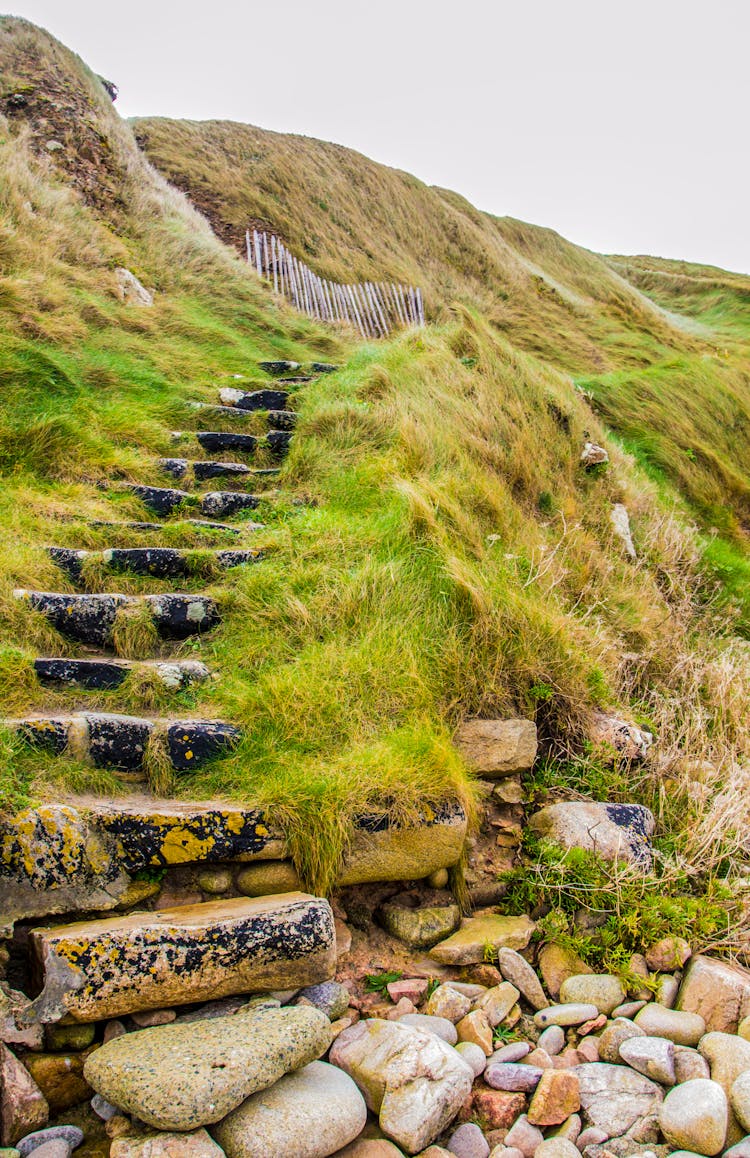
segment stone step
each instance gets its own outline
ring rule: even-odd
[[[239,511],[257,508],[260,502],[260,496],[246,492],[209,492],[199,496],[170,488],[161,488],[131,484],[123,484],[139,497],[144,504],[158,514],[167,516],[179,508],[184,502],[199,506],[202,513],[210,518],[232,515]],[[247,524],[254,528],[258,524]],[[273,469],[272,474],[279,473]]]
[[[219,517],[229,517],[242,511],[256,509],[260,502],[260,496],[251,493],[236,491],[218,491],[205,493],[201,498],[201,509],[207,515]]]
[[[50,623],[64,636],[82,643],[100,647],[110,646],[118,610],[144,605],[148,607],[160,638],[178,640],[210,630],[220,622],[220,616],[214,600],[199,594],[165,593],[153,595],[129,596],[122,594],[73,594],[15,589],[14,596],[45,616]]]
[[[266,437],[266,443],[274,455],[278,456],[282,456],[287,453],[293,436],[292,431],[282,430],[270,430]]]
[[[197,497],[186,491],[172,488],[163,488],[140,484],[124,483],[122,486],[137,496],[148,508],[161,516],[166,517],[178,510],[184,505],[193,506],[197,505],[198,501]]]
[[[159,467],[165,472],[178,479],[186,479],[191,472],[194,481],[204,481],[212,478],[245,476],[255,473],[246,464],[233,462],[223,462],[210,460],[204,461],[198,461],[181,458],[160,458],[158,462]]]
[[[239,534],[241,529],[248,530],[258,530],[263,528],[263,524],[244,523],[242,528],[222,523],[193,518],[189,518],[182,521],[193,528],[201,530],[225,532],[235,535]],[[89,520],[89,526],[127,529],[147,532],[152,531],[164,532],[164,523],[125,521]]]
[[[226,900],[34,930],[30,940],[35,969],[43,983],[42,990],[28,1013],[43,1023],[66,1017],[80,1023],[118,1017],[133,1012],[178,1004],[200,1002],[251,992],[296,989],[332,978],[336,962],[336,944],[333,914],[328,901],[302,893],[288,893],[274,897]]]
[[[230,432],[196,431],[195,436],[200,445],[206,450],[213,452],[229,450],[236,450],[251,454],[255,451],[259,439],[255,436],[246,434]]]
[[[268,424],[271,429],[287,431],[291,431],[296,427],[298,416],[296,412],[288,410],[269,410],[267,416]]]
[[[337,372],[340,368],[338,365],[329,363],[319,362],[314,362],[310,364],[310,369],[317,374],[324,374]]]
[[[234,408],[247,411],[286,410],[289,394],[284,391],[269,389],[262,389],[248,393],[234,388],[222,388],[219,393],[221,402],[229,408]]]
[[[33,664],[36,675],[42,684],[51,686],[70,685],[91,690],[107,690],[116,688],[132,673],[152,673],[169,689],[180,690],[193,684],[201,683],[210,678],[210,670],[205,664],[194,660],[167,660],[133,661],[115,658],[38,657]]]
[[[208,553],[219,568],[226,569],[259,561],[264,557],[264,552],[257,549],[214,549],[209,552],[167,547],[108,548],[102,551],[79,550],[59,547],[47,547],[47,551],[53,562],[75,582],[81,581],[84,564],[88,560],[97,561],[113,572],[125,572],[162,578],[181,578],[197,573],[192,561],[204,559]]]
[[[302,369],[301,363],[287,360],[267,360],[261,361],[257,365],[266,373],[275,376],[285,374],[293,374]]]
[[[99,767],[107,767],[129,772],[139,771],[144,765],[147,745],[152,736],[160,733],[164,738],[164,751],[176,772],[189,770],[225,753],[238,742],[241,734],[238,728],[220,721],[156,719],[115,714],[82,712],[71,715],[33,716],[2,721],[3,725],[13,730],[30,744],[57,755],[70,755]]]

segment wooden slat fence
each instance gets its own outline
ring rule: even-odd
[[[420,288],[390,283],[372,283],[343,284],[320,278],[305,264],[297,259],[276,235],[254,229],[246,232],[247,260],[256,269],[258,274],[273,284],[274,291],[281,294],[299,310],[311,317],[330,323],[345,322],[354,325],[364,337],[385,337],[396,328],[425,325],[423,294]]]

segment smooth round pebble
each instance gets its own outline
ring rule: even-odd
[[[740,1123],[746,1131],[750,1129],[750,1071],[746,1071],[737,1077],[732,1085],[730,1093],[730,1101],[735,1114]]]
[[[408,1014],[398,1019],[398,1023],[408,1025],[431,1032],[452,1046],[458,1042],[458,1034],[455,1025],[446,1018],[431,1016],[417,1013],[415,1014]]]
[[[613,1019],[620,1018],[632,1019],[648,1002],[644,1000],[627,1001],[614,1009],[611,1015]]]
[[[575,1144],[569,1140],[563,1137],[552,1137],[543,1141],[537,1148],[534,1154],[534,1158],[580,1158],[580,1152]]]
[[[532,1065],[516,1063],[495,1063],[490,1061],[484,1073],[484,1081],[493,1089],[515,1092],[530,1092],[535,1090],[545,1071]]]
[[[517,1148],[500,1144],[491,1150],[490,1158],[526,1158],[522,1151]]]
[[[561,984],[559,997],[561,1003],[581,1003],[594,1005],[599,1013],[610,1014],[616,1007],[624,1002],[626,993],[618,977],[607,974],[579,974],[566,978]]]
[[[565,1034],[563,1028],[558,1025],[549,1025],[540,1035],[537,1044],[537,1048],[543,1049],[551,1057],[560,1053],[565,1045]]]
[[[595,1019],[599,1014],[598,1007],[590,1003],[561,1003],[546,1008],[537,1012],[534,1016],[534,1022],[538,1027],[543,1029],[550,1025],[565,1026],[573,1026],[582,1024],[587,1021]]]
[[[538,1146],[544,1141],[544,1137],[540,1129],[528,1122],[527,1114],[521,1114],[506,1135],[505,1140],[505,1146],[519,1149],[524,1154],[524,1158],[533,1158]]]
[[[616,1064],[620,1062],[619,1049],[623,1042],[629,1039],[644,1036],[644,1031],[637,1026],[632,1021],[622,1018],[612,1022],[604,1030],[598,1039],[599,1047],[599,1057],[602,1062]]]
[[[488,1064],[488,1060],[481,1047],[471,1042],[458,1042],[455,1048],[465,1062],[470,1066],[474,1073],[475,1077],[481,1076],[484,1072]]]
[[[746,1136],[734,1145],[726,1150],[724,1152],[723,1158],[750,1158],[750,1136]]]
[[[694,1048],[676,1045],[674,1058],[676,1081],[678,1085],[690,1080],[711,1078],[711,1071],[708,1061]]]
[[[494,1052],[489,1060],[493,1062],[504,1063],[517,1062],[528,1056],[531,1051],[531,1045],[527,1042],[513,1042],[501,1047]]]
[[[447,1150],[458,1158],[489,1158],[490,1148],[480,1128],[475,1123],[467,1123],[460,1126],[451,1136],[447,1144]]]
[[[658,1112],[659,1127],[668,1143],[676,1149],[689,1150],[712,1158],[723,1149],[727,1130],[729,1112],[727,1098],[721,1086],[709,1079],[696,1079],[675,1087],[668,1092]]]
[[[60,1139],[64,1141],[72,1151],[84,1141],[84,1134],[78,1127],[71,1125],[60,1125],[37,1131],[29,1134],[16,1143],[15,1147],[24,1158],[46,1143]]]
[[[606,1141],[609,1136],[605,1130],[597,1127],[589,1127],[582,1131],[577,1140],[578,1147],[583,1151],[587,1145],[600,1145]]]
[[[656,1003],[649,1003],[634,1017],[634,1023],[643,1034],[667,1038],[677,1045],[696,1046],[706,1031],[705,1020],[699,1015],[691,1012],[669,1009]]]
[[[680,984],[679,980],[671,974],[664,974],[659,977],[655,997],[657,1003],[667,1008],[674,1008],[679,990]]]

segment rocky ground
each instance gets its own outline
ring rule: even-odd
[[[37,1152],[38,1158],[96,1158],[218,1157],[381,1158],[420,1154],[427,1158],[599,1158],[683,1154],[750,1157],[750,971],[726,962],[695,954],[681,938],[667,937],[629,965],[642,987],[628,990],[615,975],[596,974],[555,942],[534,946],[530,919],[481,912],[447,936],[435,927],[435,908],[412,908],[411,939],[417,924],[432,948],[421,952],[383,930],[361,931],[339,905],[337,978],[296,991],[137,1013],[107,1022],[47,1026],[43,1044],[19,1026],[13,991],[5,985],[1,1077],[4,1158]]]

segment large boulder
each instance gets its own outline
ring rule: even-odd
[[[331,978],[335,968],[335,931],[332,911],[327,901],[298,892],[268,898],[223,900],[58,927],[34,929],[30,939],[38,971],[44,975],[44,990],[31,1006],[40,1021],[51,1021],[67,1015],[82,1022],[116,1017],[136,1011],[209,1000],[241,993],[297,988]]]
[[[106,1043],[89,1057],[83,1071],[88,1082],[105,1100],[157,1129],[187,1131],[220,1121],[254,1092],[267,1088],[284,1075],[320,1057],[330,1045],[332,1034],[328,1017],[311,1006],[278,1008],[263,1004],[227,1017],[188,1023],[175,1023],[130,1033]]]
[[[213,1133],[228,1158],[267,1158],[271,1155],[292,1155],[296,1158],[325,1158],[354,1140],[364,1128],[367,1118],[367,1107],[355,1082],[340,1068],[317,1061],[282,1078],[271,1087],[250,1096],[216,1126]]]
[[[702,955],[690,959],[677,998],[677,1008],[700,1015],[704,1019],[707,1031],[736,1034],[739,1023],[750,1014],[750,971],[740,966]]]
[[[489,779],[498,779],[531,769],[536,758],[538,743],[536,726],[532,720],[519,719],[475,719],[467,721],[460,726],[455,738],[456,745],[469,766],[483,777]]]
[[[623,860],[648,868],[651,863],[651,850],[650,839],[655,827],[654,817],[647,807],[636,804],[576,801],[555,803],[545,807],[531,817],[529,824],[534,832],[566,848],[579,848],[594,852],[607,861]]]
[[[430,1145],[455,1117],[471,1091],[474,1076],[471,1068],[452,1047],[433,1034],[396,1022],[368,1018],[343,1031],[331,1050],[330,1061],[351,1075],[359,1087],[369,1108],[379,1116],[380,1126],[384,1133],[409,1154],[414,1154]]]

